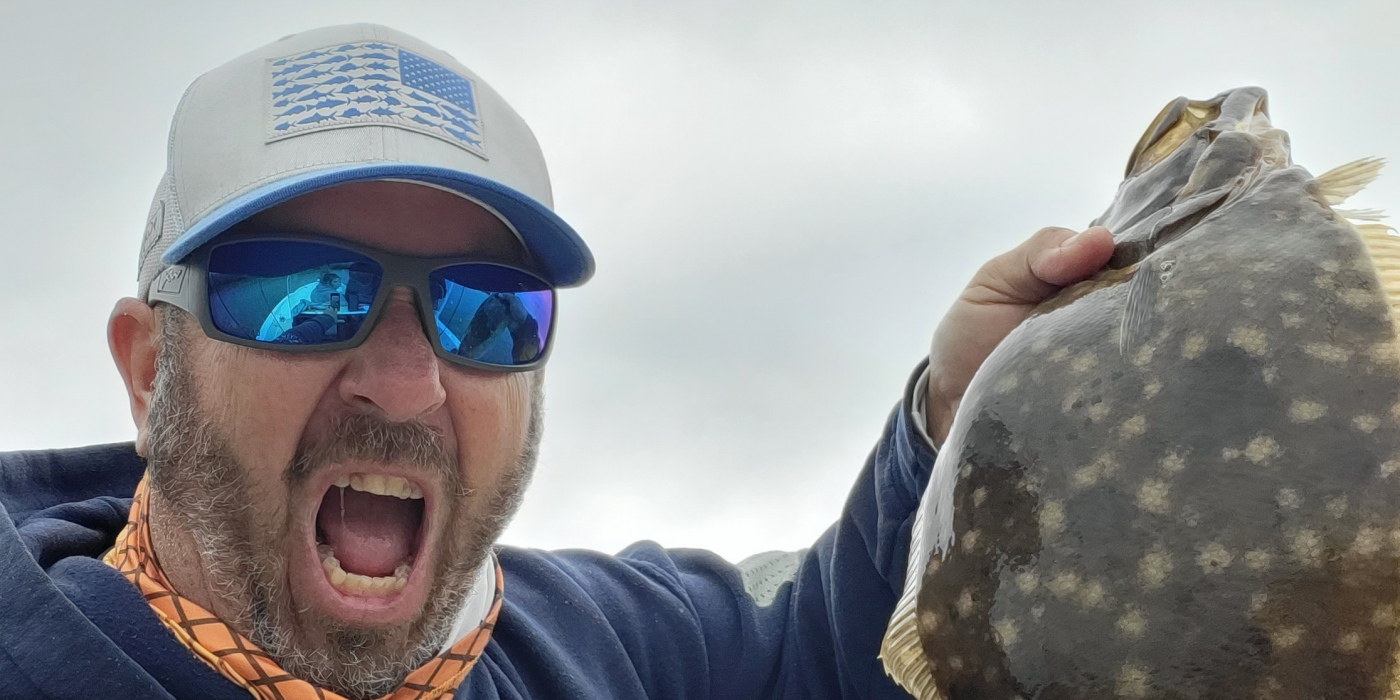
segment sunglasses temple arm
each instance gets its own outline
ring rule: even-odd
[[[197,273],[195,269],[182,264],[169,266],[160,273],[149,289],[147,303],[153,305],[158,302],[164,302],[193,313],[195,304],[194,291],[198,286],[192,278]]]

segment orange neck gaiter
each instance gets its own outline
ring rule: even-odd
[[[143,477],[135,493],[127,525],[118,536],[115,545],[102,559],[114,567],[138,588],[158,618],[180,642],[219,673],[262,700],[346,700],[342,696],[291,676],[251,642],[203,608],[176,593],[160,569],[151,542],[148,517],[149,493],[147,479]],[[496,563],[494,600],[489,612],[480,625],[446,651],[412,672],[401,686],[379,700],[432,700],[451,695],[473,666],[488,642],[502,604],[504,575]]]

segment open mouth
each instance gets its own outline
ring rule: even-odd
[[[334,589],[345,595],[365,597],[391,597],[407,586],[423,540],[425,501],[421,487],[402,477],[376,474],[353,473],[337,477],[323,496],[315,521],[315,545],[326,579]]]

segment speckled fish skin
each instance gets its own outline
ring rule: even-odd
[[[1274,145],[1240,125],[1265,112],[1264,91],[1246,87],[1204,102],[1174,102],[1139,145],[1118,198],[1103,218],[1118,243],[1111,269],[1046,303],[990,356],[968,390],[932,477],[923,515],[936,540],[917,597],[917,632],[937,690],[947,700],[993,699],[1184,698],[1362,699],[1395,697],[1397,604],[1400,599],[1400,371],[1389,304],[1362,237],[1320,200],[1312,174],[1287,162],[1287,137],[1273,129]],[[1215,118],[1178,127],[1188,106]],[[1180,145],[1153,153],[1153,132]]]

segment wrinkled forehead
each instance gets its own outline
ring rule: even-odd
[[[333,237],[397,253],[424,256],[470,254],[524,265],[527,254],[516,233],[495,213],[481,204],[458,193],[416,183],[392,181],[374,181],[344,184],[304,194],[265,210],[243,221],[221,236],[220,240],[252,234],[281,233],[308,233]]]

